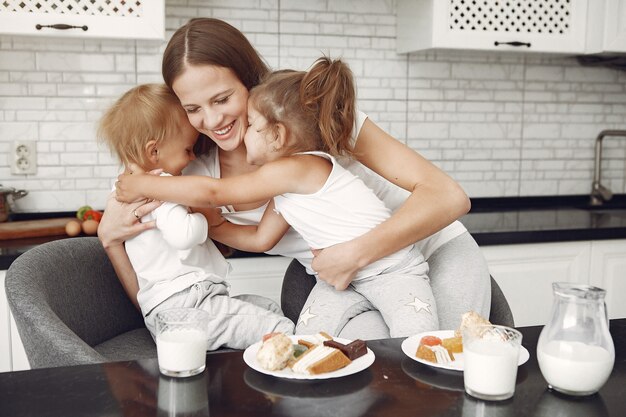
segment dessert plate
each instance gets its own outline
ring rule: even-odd
[[[375,361],[375,354],[368,348],[366,354],[354,360],[347,366],[332,372],[314,375],[308,375],[293,372],[289,367],[279,371],[270,371],[263,368],[259,365],[256,359],[256,355],[262,343],[263,342],[257,342],[246,349],[243,354],[244,362],[253,369],[261,373],[277,377],[291,379],[310,380],[327,379],[341,377],[354,374],[368,368]],[[298,339],[302,338],[305,335],[296,335],[294,336],[289,336],[293,343],[297,344]],[[352,340],[338,338],[333,339],[344,344],[348,344]]]
[[[402,350],[405,354],[407,356],[413,360],[426,365],[437,368],[458,371],[463,371],[463,354],[454,354],[455,360],[449,363],[435,363],[424,360],[415,356],[421,338],[428,335],[436,336],[442,339],[452,337],[454,337],[454,330],[440,330],[438,331],[431,331],[418,334],[405,339],[402,343]],[[518,366],[523,364],[528,361],[530,355],[526,348],[521,346],[519,355]]]

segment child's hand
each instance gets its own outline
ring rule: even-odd
[[[141,168],[134,164],[129,164],[125,173],[118,176],[118,179],[115,184],[116,190],[116,200],[123,202],[130,203],[145,199],[145,197],[141,193],[141,186],[140,188],[141,177],[147,175]]]
[[[218,227],[227,220],[222,216],[222,212],[220,208],[216,207],[209,207],[211,208],[203,207],[191,207],[191,211],[195,213],[200,213],[204,215],[207,220],[210,229],[211,228]]]

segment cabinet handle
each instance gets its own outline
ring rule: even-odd
[[[494,44],[495,46],[504,45],[508,45],[516,47],[522,46],[531,47],[531,43],[519,42],[520,41],[506,42],[501,42],[495,41]]]
[[[60,30],[75,29],[82,29],[83,31],[87,31],[89,27],[85,25],[81,26],[74,26],[66,24],[60,24],[46,25],[36,24],[36,26],[35,26],[37,30],[41,30],[43,28],[51,28]]]

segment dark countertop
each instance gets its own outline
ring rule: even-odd
[[[615,239],[626,239],[626,194],[614,195],[612,200],[601,207],[590,207],[588,195],[548,197],[516,197],[478,198],[472,199],[472,209],[469,214],[461,218],[461,222],[466,226],[479,245],[489,245]],[[32,247],[48,241],[66,238],[66,236],[49,237],[8,240],[0,240],[0,270],[6,270],[17,257]],[[44,218],[73,216],[74,213],[62,212],[58,213],[12,214],[12,220],[30,220],[36,218]],[[237,252],[232,257],[262,256],[263,255]]]
[[[586,397],[568,397],[549,390],[537,364],[536,347],[542,326],[518,328],[523,335],[522,345],[530,352],[530,360],[519,367],[514,398],[500,402],[487,402],[474,399],[464,393],[462,372],[441,370],[411,360],[401,350],[402,338],[368,341],[368,347],[377,355],[374,363],[367,369],[355,374],[336,379],[313,381],[297,381],[278,379],[252,370],[244,363],[241,351],[208,353],[206,370],[198,376],[178,380],[158,375],[157,359],[41,369],[0,374],[0,409],[3,415],[14,417],[31,416],[69,417],[76,416],[242,416],[337,416],[350,417],[387,416],[514,417],[550,417],[557,416],[580,417],[622,417],[626,408],[626,319],[611,320],[610,327],[615,347],[615,363],[610,378],[597,394]]]

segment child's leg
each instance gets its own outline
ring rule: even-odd
[[[309,295],[296,324],[296,334],[313,334],[323,331],[333,336],[338,336],[348,321],[352,318],[361,313],[372,309],[372,304],[361,295],[350,288],[343,291],[338,291],[332,286],[318,279],[316,284]]]
[[[406,337],[422,332],[438,329],[438,319],[435,301],[426,272],[428,271],[427,265],[418,252],[412,252],[409,259],[405,259],[402,264],[391,268],[376,276],[359,280],[352,283],[355,289],[369,300],[381,313],[390,330],[391,337]]]
[[[254,294],[242,294],[238,295],[232,296],[232,298],[255,305],[262,308],[270,311],[280,315],[284,315],[279,305],[274,301],[266,297]]]
[[[294,324],[287,318],[254,304],[230,297],[226,283],[216,283],[209,281],[203,281],[195,284],[186,291],[173,296],[163,304],[164,308],[187,307],[202,309],[210,314],[209,329],[209,335],[207,350],[215,350],[223,346],[238,349],[243,349],[261,340],[263,335],[273,332],[283,332],[287,334],[293,334]]]

